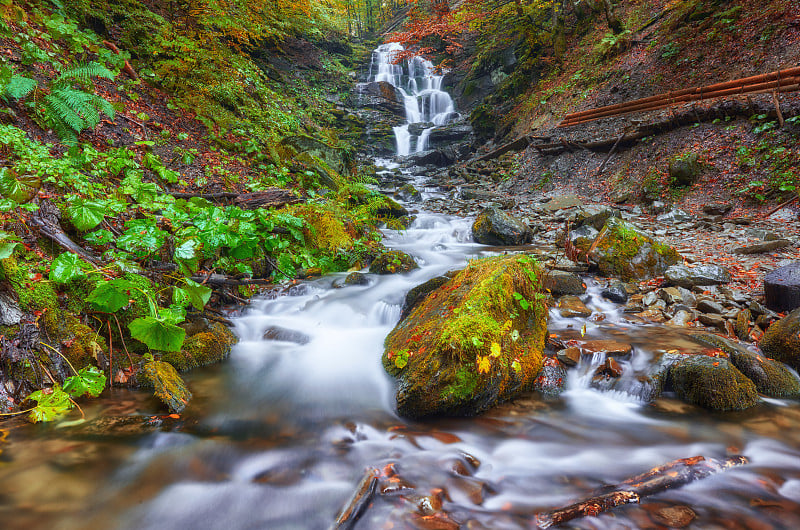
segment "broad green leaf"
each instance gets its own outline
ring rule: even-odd
[[[77,398],[87,394],[93,397],[98,397],[105,387],[106,381],[106,376],[96,367],[90,365],[79,370],[77,374],[66,378],[64,384],[64,391],[73,398]]]
[[[154,350],[171,351],[180,351],[185,335],[185,330],[177,326],[157,319],[153,317],[139,317],[128,325],[132,337],[142,342],[150,348]]]
[[[89,266],[75,254],[68,252],[64,252],[54,259],[52,263],[49,275],[49,279],[57,283],[64,284],[75,278],[86,276],[82,266],[83,265]]]
[[[158,308],[158,320],[170,324],[177,325],[185,320],[186,310],[182,306],[174,304],[167,308]]]
[[[0,230],[0,259],[5,259],[11,257],[15,249],[19,244],[20,238],[12,233]]]
[[[175,259],[181,259],[186,260],[193,259],[195,256],[196,243],[195,240],[187,240],[175,249]]]
[[[17,177],[12,171],[4,167],[0,169],[0,193],[4,198],[12,200],[20,205],[28,202],[36,196],[41,186],[41,181],[38,177],[27,175]]]
[[[130,281],[123,279],[115,279],[98,284],[95,288],[89,295],[87,299],[95,310],[107,313],[113,313],[128,305],[130,297],[130,290],[136,288]]]
[[[209,301],[212,293],[212,289],[204,285],[202,285],[188,278],[185,279],[186,285],[180,289],[184,290],[187,293],[189,300],[196,309],[201,310]]]
[[[63,391],[59,384],[53,385],[52,392],[47,393],[43,390],[36,391],[28,396],[28,399],[35,400],[39,404],[29,413],[29,419],[33,422],[51,421],[71,410],[72,404],[69,399],[69,395]]]
[[[67,204],[66,212],[71,222],[78,230],[83,231],[94,228],[102,222],[105,216],[106,208],[102,203],[92,200],[76,197]]]
[[[99,229],[101,230],[96,230],[85,235],[84,238],[87,242],[98,245],[105,245],[110,243],[114,241],[115,237],[111,231],[103,229]]]

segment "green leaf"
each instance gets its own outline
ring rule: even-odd
[[[195,256],[196,243],[195,240],[187,240],[175,249],[175,259],[181,259],[186,260],[193,259]]]
[[[27,175],[20,177],[16,177],[14,173],[6,167],[0,168],[0,193],[4,197],[13,201],[19,204],[23,204],[30,201],[36,196],[41,185],[41,181],[38,177]]]
[[[99,229],[101,230],[96,230],[85,235],[84,238],[87,242],[98,245],[105,245],[110,243],[114,241],[115,237],[111,231],[103,229]]]
[[[203,308],[209,301],[213,290],[209,286],[202,285],[190,279],[186,279],[186,285],[183,289],[187,291],[191,302],[194,307],[199,310]]]
[[[106,209],[104,204],[93,200],[76,197],[68,203],[66,211],[71,222],[78,230],[83,231],[91,229],[95,227],[103,221],[105,215]]]
[[[30,412],[29,419],[33,422],[51,421],[71,410],[72,404],[69,399],[69,395],[63,391],[59,384],[55,384],[49,393],[44,390],[35,391],[27,398],[38,402],[37,406]]]
[[[180,351],[185,335],[185,330],[177,326],[152,317],[139,317],[128,325],[132,337],[142,342],[150,348],[154,350],[171,351]]]
[[[19,237],[12,233],[0,230],[0,259],[5,259],[11,257],[16,247],[21,244],[18,242],[20,241]]]
[[[65,284],[74,278],[86,276],[82,266],[83,265],[89,266],[76,255],[69,252],[64,252],[54,259],[51,265],[49,276],[50,280],[60,284]]]
[[[90,365],[79,370],[77,374],[66,378],[64,385],[64,391],[73,398],[77,398],[87,394],[93,397],[98,397],[105,387],[106,381],[106,376],[96,367]]]
[[[95,310],[107,313],[113,313],[129,304],[130,295],[129,291],[136,288],[130,281],[122,279],[116,279],[98,284],[95,288],[89,295],[87,299]]]

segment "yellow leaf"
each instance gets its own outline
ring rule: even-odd
[[[489,356],[478,356],[477,360],[478,364],[478,373],[488,373],[491,367],[491,362]]]
[[[506,320],[503,326],[502,327],[502,331],[505,332],[509,331],[511,328],[513,324],[511,320]]]
[[[492,358],[493,357],[499,357],[501,353],[501,346],[496,342],[492,342],[490,349]]]
[[[587,326],[588,325],[584,324],[581,329],[580,331],[581,337],[585,336],[587,328]]]

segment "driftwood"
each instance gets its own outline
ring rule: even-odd
[[[546,141],[550,139],[550,137],[542,136],[536,136],[526,135],[507,143],[492,151],[477,158],[478,161],[484,161],[494,159],[512,151],[517,152],[523,150],[528,146],[534,143],[535,140],[542,141]]]
[[[100,260],[73,241],[70,238],[64,231],[59,224],[60,212],[50,201],[45,200],[41,202],[39,209],[32,214],[30,220],[30,224],[38,229],[39,233],[57,244],[66,250],[74,253],[95,266],[100,265]]]
[[[241,279],[219,274],[210,274],[208,275],[199,275],[193,276],[189,279],[198,283],[214,286],[232,286],[255,285],[271,285],[274,283],[267,279],[240,278]]]
[[[123,71],[130,77],[135,80],[140,78],[127,60],[124,63]],[[109,41],[103,41],[103,44],[107,47],[114,53],[118,55],[120,51],[117,46],[113,43]]]
[[[371,468],[365,474],[359,483],[349,501],[342,510],[334,523],[331,527],[331,530],[339,530],[350,529],[364,513],[376,491],[379,473],[377,469]]]
[[[179,199],[187,199],[197,197],[211,201],[230,200],[235,204],[245,209],[266,208],[280,208],[287,205],[305,202],[305,199],[294,195],[291,191],[279,188],[272,188],[264,191],[249,193],[223,192],[212,192],[208,193],[198,192],[171,192],[170,195]]]
[[[593,516],[623,504],[639,503],[641,498],[682,486],[732,467],[749,463],[745,456],[735,456],[722,459],[707,459],[701,456],[676,460],[626,480],[618,485],[597,491],[590,497],[565,507],[537,515],[535,521],[538,528],[546,529],[580,517]]]

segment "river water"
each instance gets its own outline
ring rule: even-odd
[[[574,521],[570,527],[589,529],[668,528],[656,522],[667,507],[687,506],[696,514],[690,528],[763,529],[800,527],[800,404],[772,399],[742,413],[711,414],[667,398],[646,405],[632,393],[590,389],[590,375],[603,358],[586,358],[568,374],[567,391],[556,399],[527,394],[478,418],[410,422],[394,414],[393,384],[380,365],[383,340],[398,319],[404,295],[410,288],[492,250],[470,241],[470,220],[420,212],[407,231],[385,230],[385,245],[408,252],[418,260],[421,269],[408,274],[369,277],[369,285],[339,287],[343,273],[295,285],[280,295],[256,300],[234,319],[239,341],[227,362],[186,375],[195,396],[180,419],[168,418],[146,392],[114,389],[85,408],[88,421],[81,425],[14,425],[0,449],[0,527],[11,529],[324,529],[330,527],[368,469],[384,472],[379,488],[355,526],[360,529],[447,528],[446,521],[420,518],[439,510],[466,529],[533,528],[534,514],[574,502],[600,486],[613,484],[677,458],[744,454],[751,463],[603,514]],[[596,314],[588,319],[564,319],[552,314],[549,331],[564,338],[575,337],[585,325],[588,338],[625,340],[634,346],[634,355],[622,365],[633,374],[637,363],[661,350],[700,348],[677,329],[628,323],[615,305],[597,297],[598,285],[589,277],[587,304]]]

